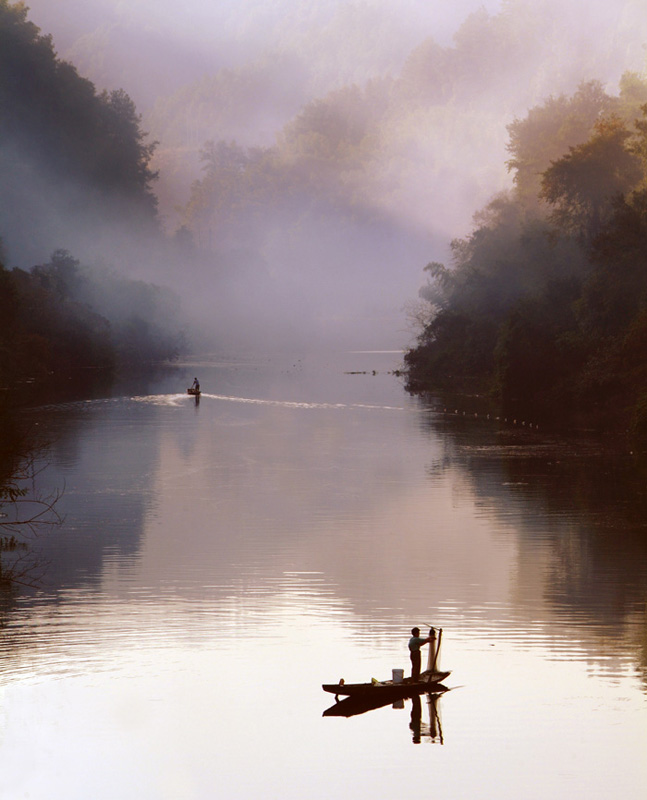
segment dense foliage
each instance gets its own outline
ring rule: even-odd
[[[9,271],[0,266],[0,386],[15,386],[25,382],[44,382],[60,380],[88,370],[113,370],[117,367],[132,366],[176,357],[184,344],[180,330],[178,301],[170,292],[150,284],[124,278],[104,269],[84,267],[67,252],[61,250],[53,253],[49,262],[27,271],[16,269]]]
[[[576,89],[581,75],[610,71],[627,55],[624,29],[611,50],[595,54],[595,73],[586,50],[578,54],[573,67],[573,29],[566,30],[552,0],[510,0],[494,15],[482,10],[466,18],[449,46],[430,37],[421,40],[395,70],[377,72],[372,79],[339,85],[304,104],[280,129],[275,142],[269,144],[264,122],[274,127],[293,100],[301,103],[307,88],[296,84],[300,69],[287,70],[280,87],[291,87],[287,98],[276,97],[278,86],[262,83],[260,76],[279,75],[284,65],[293,63],[284,52],[274,72],[241,67],[192,83],[157,105],[149,117],[162,144],[157,163],[181,185],[200,163],[203,171],[190,187],[188,203],[178,207],[176,193],[170,217],[182,209],[178,221],[202,250],[216,251],[221,263],[235,250],[253,251],[272,274],[315,286],[319,272],[339,270],[363,285],[355,294],[358,312],[363,302],[379,304],[379,295],[393,294],[394,304],[403,302],[398,264],[405,270],[430,249],[429,240],[446,241],[464,229],[466,210],[484,204],[494,191],[508,185],[505,164],[505,129],[500,120],[522,113],[550,92]],[[520,146],[513,154],[527,196],[538,197],[536,158],[544,158],[544,167],[586,138],[593,123],[612,101],[599,89],[584,86],[560,118],[559,107],[569,102],[565,96],[553,98],[531,123],[535,136],[525,136],[523,122],[509,134]],[[256,101],[250,117],[247,98],[269,96],[278,116],[266,116],[265,100]],[[160,200],[168,210],[171,197]],[[298,249],[305,239],[313,246]],[[631,101],[628,86],[624,102]]]
[[[94,188],[99,193],[98,202],[113,194],[128,200],[144,214],[154,215],[155,199],[150,185],[155,176],[148,167],[155,145],[146,142],[134,104],[122,89],[97,94],[93,83],[79,76],[74,66],[57,58],[50,36],[41,35],[37,26],[27,19],[27,8],[21,3],[13,5],[7,0],[0,0],[0,152],[6,156],[2,164],[4,174],[18,174],[18,168],[28,171],[36,165],[40,168],[48,167],[53,173],[52,177],[62,181],[75,180]],[[22,162],[15,164],[17,154]]]
[[[433,23],[420,27],[420,33],[401,44],[399,58],[386,57],[398,25],[382,8],[381,26],[377,24],[372,3],[339,8],[335,44],[325,52],[328,69],[347,63],[342,54],[355,47],[352,62],[357,65],[357,74],[344,70],[335,78],[313,86],[307,76],[326,74],[320,43],[332,31],[315,28],[301,48],[288,33],[279,38],[283,48],[270,54],[255,52],[244,66],[219,70],[216,74],[191,82],[169,97],[159,97],[147,120],[163,145],[158,153],[165,170],[182,163],[176,175],[195,175],[195,153],[205,141],[222,139],[246,146],[268,146],[273,132],[299,112],[301,131],[323,145],[318,154],[325,159],[329,133],[339,140],[348,128],[364,125],[364,140],[353,148],[353,159],[341,163],[332,158],[329,165],[343,185],[349,180],[355,203],[392,209],[404,207],[417,223],[416,206],[432,208],[426,222],[449,218],[446,208],[455,211],[454,193],[484,202],[494,183],[503,184],[501,167],[493,155],[503,150],[505,140],[500,118],[524,111],[551,92],[572,91],[584,75],[617,74],[621,64],[637,64],[629,52],[629,0],[622,0],[616,15],[618,30],[607,50],[577,49],[581,26],[566,26],[563,9],[556,13],[556,0],[508,0],[495,15],[482,9],[466,18],[450,44],[439,44]],[[352,88],[360,96],[371,81],[370,102],[379,112],[366,119],[363,102],[354,107],[341,87]],[[292,138],[283,139],[276,156],[293,162],[303,155]],[[318,115],[305,108],[308,98],[317,98]],[[437,202],[437,184],[443,184],[443,202]],[[361,74],[369,62],[376,65],[369,75]],[[364,49],[367,32],[372,47]],[[289,16],[293,26],[298,13]]]
[[[57,57],[50,36],[42,35],[38,27],[28,19],[25,4],[0,0],[0,234],[6,246],[6,261],[27,268],[56,248],[65,247],[89,261],[100,257],[129,269],[126,248],[147,238],[152,241],[160,234],[156,198],[152,188],[156,175],[150,166],[156,143],[148,141],[133,101],[122,89],[98,92],[92,83],[79,75],[73,65]]]
[[[8,269],[9,259],[25,260],[44,230],[52,229],[60,240],[75,230],[97,239],[115,234],[110,226],[120,219],[128,229],[157,231],[156,202],[151,186],[155,174],[148,167],[155,145],[147,142],[132,100],[122,90],[97,94],[93,85],[79,76],[73,66],[58,59],[49,38],[27,19],[27,7],[0,0],[0,235],[12,244],[0,257],[0,386],[5,387],[27,380],[51,380],[90,368],[101,369],[176,356],[181,340],[175,300],[159,288],[117,276],[109,271],[84,267],[65,250],[55,250],[49,262],[29,269]]]
[[[636,433],[647,434],[647,84],[635,75],[624,75],[618,97],[608,96],[597,82],[585,85],[572,97],[553,98],[509,126],[510,169],[514,171],[515,190],[494,199],[475,219],[475,228],[468,237],[452,242],[452,267],[434,263],[427,266],[428,280],[420,295],[429,303],[429,315],[416,344],[406,355],[409,389],[418,391],[475,380],[501,400],[505,410],[522,412],[526,418],[578,419],[613,426],[631,426]]]

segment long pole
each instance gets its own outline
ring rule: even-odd
[[[433,670],[436,659],[436,633],[434,628],[430,626],[429,635],[431,641],[429,642],[427,670],[431,673]]]
[[[437,664],[440,648],[442,636],[442,629],[439,629],[437,643],[435,650],[433,661],[433,664],[431,668],[432,672],[436,671]]]

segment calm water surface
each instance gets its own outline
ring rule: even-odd
[[[539,441],[521,444],[510,427],[472,414],[456,415],[407,396],[392,371],[401,357],[394,353],[337,353],[326,359],[209,361],[185,365],[157,382],[111,398],[48,407],[32,413],[52,443],[39,483],[44,490],[63,489],[64,526],[35,543],[45,572],[39,591],[21,591],[0,610],[0,797],[10,800],[194,800],[206,798],[400,798],[411,793],[450,800],[640,799],[647,796],[647,517],[637,469],[629,457],[603,458],[589,446]],[[406,643],[413,624],[443,627],[442,667],[452,670],[448,691],[433,709],[423,698],[420,724],[412,701],[347,718],[322,716],[335,699],[321,690],[321,683],[390,677],[392,667],[408,667]],[[183,392],[197,373],[204,392],[198,405]]]

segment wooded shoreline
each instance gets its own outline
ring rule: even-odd
[[[433,261],[425,268],[428,278],[419,295],[427,305],[417,342],[405,355],[406,388],[414,394],[441,390],[459,391],[469,385],[491,399],[501,416],[528,419],[555,426],[583,427],[630,438],[644,448],[647,441],[647,142],[647,82],[636,75],[624,75],[618,96],[610,96],[597,81],[582,85],[571,98],[553,98],[509,126],[509,167],[514,173],[514,190],[497,196],[475,218],[475,229],[465,238],[452,242],[452,262],[449,267]]]

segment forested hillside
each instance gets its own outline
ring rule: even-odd
[[[112,371],[116,368],[141,367],[153,361],[162,361],[174,358],[186,347],[181,330],[179,302],[172,293],[154,285],[126,278],[104,269],[84,267],[66,251],[55,251],[48,262],[26,271],[16,268],[10,271],[0,267],[0,385],[4,387],[26,381],[42,383],[57,381],[92,370]]]
[[[152,186],[155,173],[149,168],[154,145],[147,141],[133,102],[122,89],[97,93],[92,83],[79,76],[74,66],[56,57],[51,37],[42,34],[37,26],[28,19],[25,7],[0,0],[0,170],[3,176],[3,191],[0,200],[0,223],[11,257],[40,256],[39,244],[46,239],[46,232],[38,232],[42,225],[80,239],[84,226],[90,226],[89,236],[118,223],[132,230],[156,226],[156,201]]]
[[[647,12],[641,0],[621,0],[615,5],[581,0],[493,0],[478,10],[472,0],[456,4],[467,14],[443,29],[441,16],[450,14],[445,3],[327,0],[299,8],[281,0],[241,0],[240,4],[208,5],[188,0],[187,10],[165,0],[104,0],[92,8],[79,0],[61,0],[61,17],[47,0],[34,0],[34,9],[59,29],[67,50],[102,89],[81,76],[27,18],[24,7],[2,0],[0,162],[4,175],[0,222],[6,265],[27,271],[63,250],[85,270],[107,264],[132,278],[170,286],[179,292],[207,346],[245,347],[343,342],[365,347],[399,347],[409,339],[402,307],[419,289],[421,263],[445,261],[453,239],[453,258],[472,263],[473,241],[460,239],[476,209],[483,207],[477,229],[527,226],[512,259],[509,239],[493,270],[525,257],[523,248],[550,249],[545,274],[568,275],[591,256],[567,225],[557,189],[542,185],[541,173],[591,136],[598,119],[616,113],[633,138],[642,100],[641,71],[644,67]],[[490,283],[490,320],[536,287],[541,275],[512,267],[501,287]],[[489,339],[479,334],[472,355],[482,373],[493,368],[492,321]],[[429,269],[437,285],[450,285],[458,267]],[[128,92],[132,83],[146,115],[144,124]],[[634,179],[630,163],[617,186]],[[617,97],[602,87],[616,86],[624,73]]]
[[[300,47],[286,35],[280,38],[284,49],[269,54],[261,49],[240,66],[229,67],[187,84],[170,95],[158,95],[146,119],[160,145],[155,158],[163,173],[173,175],[178,198],[186,195],[189,177],[196,177],[197,154],[207,141],[234,141],[238,146],[271,149],[281,162],[292,162],[315,158],[326,163],[343,193],[348,182],[354,204],[383,211],[400,226],[438,236],[455,235],[477,206],[507,184],[505,169],[505,123],[549,95],[575,91],[579,82],[593,78],[616,81],[628,67],[639,68],[645,57],[637,43],[647,32],[647,15],[634,12],[632,0],[623,0],[614,15],[594,11],[589,24],[571,25],[573,10],[557,8],[555,0],[510,0],[496,14],[483,8],[466,17],[450,42],[439,43],[431,19],[398,57],[386,57],[384,25],[390,19],[353,6],[356,24],[351,25],[351,11],[339,4],[335,15],[321,31],[301,26],[299,15],[293,23],[308,45]],[[355,42],[357,61],[368,73],[344,71],[350,42]],[[375,32],[374,61],[357,32],[357,27]],[[322,42],[330,40],[328,67],[323,67]],[[337,77],[324,81],[321,76],[336,65]],[[162,186],[162,207],[174,217]],[[345,139],[349,135],[355,139],[349,152]],[[366,111],[369,104],[377,106],[367,119]],[[289,183],[289,174],[276,187]],[[346,148],[340,164],[339,148]],[[314,87],[311,75],[321,78]],[[608,31],[599,28],[608,21]]]
[[[107,237],[118,229],[137,235],[160,236],[152,185],[155,175],[148,165],[155,146],[146,140],[133,102],[123,90],[100,93],[69,64],[58,59],[51,42],[28,18],[25,7],[0,0],[0,169],[2,191],[0,195],[0,243],[6,243],[0,254],[0,385],[6,386],[21,380],[64,376],[84,368],[110,368],[122,364],[176,356],[180,342],[175,305],[162,290],[111,273],[108,267],[89,269],[65,250],[57,249],[48,260],[42,249],[52,231],[62,245],[67,237],[76,244],[86,237]],[[26,269],[9,268],[18,261],[41,265]],[[163,333],[160,324],[163,319],[167,328]]]
[[[152,162],[162,175],[157,187],[162,213],[171,232],[181,223],[175,208],[187,201],[192,181],[200,178],[199,153],[207,141],[235,141],[240,147],[273,147],[276,135],[312,101],[330,106],[330,116],[339,117],[334,101],[338,91],[353,87],[362,93],[370,82],[394,79],[394,92],[380,101],[389,110],[369,131],[376,158],[354,160],[354,173],[363,172],[361,202],[386,210],[398,225],[413,225],[418,236],[430,228],[439,236],[456,235],[492,191],[505,186],[505,123],[549,95],[574,91],[581,80],[617,81],[624,70],[640,68],[645,54],[640,48],[647,33],[647,16],[641,0],[621,0],[613,5],[581,0],[457,0],[453,3],[382,0],[327,0],[300,6],[285,0],[249,0],[211,6],[188,0],[182,10],[167,0],[104,0],[93,10],[80,0],[61,0],[66,22],[52,10],[47,0],[33,0],[32,12],[54,26],[65,45],[62,52],[100,87],[125,86],[143,111],[146,128],[159,143]],[[314,126],[312,136],[325,135]]]
[[[583,84],[573,96],[552,97],[509,126],[509,164],[515,188],[494,198],[476,217],[474,231],[452,243],[452,263],[448,266],[435,262],[427,265],[428,283],[420,292],[428,304],[428,317],[416,346],[407,353],[408,385],[411,391],[476,384],[500,400],[505,413],[529,419],[573,420],[647,434],[647,120],[647,82],[635,74],[625,74],[618,95],[611,96],[596,82]]]

